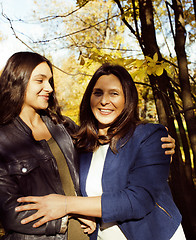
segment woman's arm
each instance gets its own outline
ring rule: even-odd
[[[19,198],[17,202],[33,202],[33,204],[29,204],[17,207],[16,212],[28,210],[38,210],[37,212],[25,219],[21,221],[22,224],[26,224],[37,219],[42,218],[33,225],[33,227],[38,227],[45,223],[54,219],[60,218],[66,215],[70,215],[71,216],[76,214],[79,215],[89,216],[96,217],[101,217],[101,197],[85,197],[67,196],[55,194],[52,194],[41,197],[34,197],[32,196]]]

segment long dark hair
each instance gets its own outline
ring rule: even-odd
[[[25,93],[27,86],[29,80],[33,70],[38,65],[43,62],[47,63],[53,75],[52,65],[50,61],[46,58],[37,53],[29,52],[17,52],[11,56],[8,60],[4,69],[0,77],[0,124],[6,124],[12,121],[14,118],[20,114],[24,100]],[[53,90],[52,94],[50,95],[48,108],[42,112],[50,117],[55,123],[60,122],[64,119],[61,114],[59,105],[57,101],[54,86],[54,81],[52,76],[50,83]]]
[[[138,113],[138,94],[135,85],[131,76],[125,68],[119,65],[112,65],[107,63],[102,65],[94,74],[87,87],[80,105],[80,128],[79,132],[75,136],[75,143],[78,149],[82,151],[93,151],[103,142],[110,142],[110,146],[113,152],[117,152],[117,143],[119,140],[124,138],[129,131],[129,136],[131,136],[136,126],[140,121]],[[120,80],[122,87],[125,99],[125,105],[123,110],[117,118],[114,123],[112,123],[107,132],[107,136],[98,136],[98,125],[90,106],[90,100],[93,89],[97,81],[101,76],[110,74],[114,75]]]

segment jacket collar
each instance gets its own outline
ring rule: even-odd
[[[31,130],[25,122],[18,116],[13,120],[13,123],[17,128],[23,132],[28,135],[32,135],[32,131]]]

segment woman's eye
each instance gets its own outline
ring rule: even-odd
[[[117,93],[119,92],[112,92],[111,95],[116,96],[120,95]]]
[[[102,94],[102,92],[98,91],[96,91],[92,93],[96,96],[101,96]]]
[[[38,83],[42,83],[44,81],[42,79],[38,79],[36,80]]]

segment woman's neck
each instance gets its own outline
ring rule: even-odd
[[[21,111],[21,114],[20,112],[19,116],[27,125],[31,130],[32,132],[33,137],[38,141],[45,139],[45,140],[49,140],[51,137],[51,135],[48,129],[45,124],[41,118],[41,116],[35,111]]]
[[[28,111],[22,110],[20,114],[19,115],[20,117],[31,129],[37,126],[40,122],[41,120],[42,122],[40,115],[35,111]]]
[[[107,133],[108,127],[106,128],[99,128],[98,133],[98,135],[103,136],[107,136]]]

